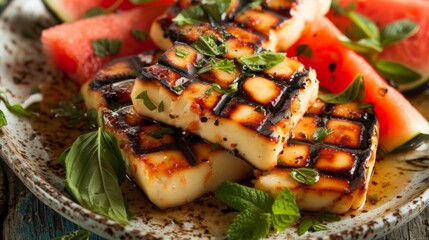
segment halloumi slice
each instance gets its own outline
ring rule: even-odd
[[[198,74],[195,64],[204,57],[188,44],[176,43],[173,48],[166,51],[160,58],[157,64],[142,68],[136,81],[131,95],[134,107],[138,113],[164,123],[190,131],[213,143],[219,144],[225,148],[238,154],[258,169],[268,170],[274,168],[277,163],[277,158],[292,129],[305,112],[311,103],[316,99],[318,90],[318,81],[313,70],[305,68],[302,64],[295,60],[287,58],[275,66],[253,76],[241,74],[239,69],[230,73],[214,68],[207,72]],[[213,83],[226,90],[233,85],[237,86],[237,91],[226,93],[222,93],[213,89]],[[157,106],[162,103],[166,106],[162,112],[152,107],[149,103]],[[177,51],[188,51],[186,57],[176,56]]]
[[[241,159],[231,154],[220,146],[204,141],[199,137],[176,128],[143,117],[136,113],[131,103],[130,93],[133,86],[136,74],[139,68],[155,63],[160,55],[156,52],[146,52],[135,56],[118,59],[105,66],[96,74],[95,78],[89,81],[82,87],[81,92],[88,108],[103,109],[104,119],[104,128],[112,133],[118,138],[127,168],[127,173],[145,193],[149,200],[158,207],[162,209],[179,206],[190,202],[216,189],[219,184],[226,180],[236,181],[252,175],[252,167]]]
[[[316,211],[324,210],[340,214],[352,210],[360,209],[365,203],[368,186],[375,162],[376,152],[378,141],[378,126],[374,115],[367,112],[356,103],[333,105],[317,101],[310,109],[294,129],[292,137],[284,147],[284,151],[280,154],[277,167],[269,171],[258,171],[255,187],[276,196],[286,186],[294,195],[301,210]],[[290,174],[292,170],[305,167],[317,170],[321,176],[313,186],[305,185],[291,178]],[[323,127],[334,130],[324,138],[322,142],[315,143],[311,138],[318,127]]]
[[[309,27],[323,17],[329,10],[331,0],[265,0],[258,6],[250,7],[251,1],[239,0],[231,0],[230,4],[223,17],[222,27],[229,26],[226,31],[241,39],[243,34],[252,38],[247,37],[246,41],[252,42],[272,51],[285,51],[296,42],[305,28]],[[172,42],[177,41],[171,31],[170,26],[174,25],[172,21],[181,11],[194,7],[202,1],[178,0],[167,11],[166,13],[153,23],[150,31],[150,35],[159,48],[166,50],[172,46]]]

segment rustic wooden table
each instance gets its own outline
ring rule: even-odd
[[[38,239],[51,239],[82,228],[64,218],[37,199],[20,181],[3,161],[4,160],[0,160],[0,220],[1,232],[0,239],[10,240],[9,239],[17,240]],[[429,206],[420,215],[410,222],[381,239],[396,240],[429,240]],[[92,239],[103,239],[93,234],[92,234]]]

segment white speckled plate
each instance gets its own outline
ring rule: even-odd
[[[64,172],[57,160],[62,149],[73,141],[79,132],[65,128],[64,122],[50,119],[46,114],[39,117],[34,120],[20,119],[7,112],[2,103],[0,108],[6,113],[9,124],[0,129],[0,148],[2,157],[29,189],[42,201],[70,220],[104,237],[117,239],[148,238],[223,238],[227,228],[235,214],[228,211],[225,205],[210,197],[179,208],[167,211],[161,211],[152,206],[141,192],[130,182],[124,184],[123,190],[131,211],[135,216],[127,227],[95,214],[73,202],[64,190]],[[331,230],[306,234],[302,238],[338,239],[375,238],[382,236],[410,220],[422,211],[429,201],[429,144],[425,144],[415,151],[405,154],[386,157],[378,160],[369,194],[380,198],[376,204],[367,203],[364,210],[342,216],[342,220],[328,225]],[[77,92],[77,88],[64,79],[60,73],[48,65],[42,54],[38,35],[43,28],[55,24],[55,20],[48,14],[40,0],[29,1],[25,0],[14,0],[0,19],[0,88],[6,91],[9,98],[13,103],[23,103],[29,95],[32,88],[38,86],[42,91],[47,102],[41,110],[46,113],[48,104],[70,96]],[[414,97],[413,101],[429,119],[429,91]],[[297,238],[296,229],[291,228],[278,235],[272,235],[269,237],[282,239]],[[421,156],[426,156],[419,161],[408,161]]]

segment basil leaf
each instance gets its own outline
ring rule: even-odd
[[[246,209],[241,212],[237,216],[233,221],[228,230],[227,239],[242,240],[257,240],[262,238],[266,236],[270,230],[271,224],[271,215],[267,213],[261,213],[260,211],[250,208],[251,209]]]
[[[386,46],[384,45],[389,45],[401,41],[414,35],[418,32],[419,28],[418,24],[412,20],[408,19],[401,19],[403,20],[398,20],[391,23],[385,26],[381,31],[381,45]]]
[[[246,55],[239,58],[238,61],[246,67],[252,71],[258,72],[263,71],[272,67],[284,61],[285,57],[285,55],[281,53],[276,53],[268,51],[250,55]]]
[[[369,102],[360,102],[362,103],[358,103],[357,108],[359,109],[363,109],[367,112],[371,114],[374,114],[374,104]]]
[[[380,39],[380,34],[377,25],[372,21],[366,17],[358,13],[354,12],[348,12],[348,16],[352,22],[352,28],[355,28],[354,35],[355,38],[358,39],[366,38],[378,40]]]
[[[77,128],[83,130],[87,130],[96,129],[97,125],[97,113],[95,109],[85,109],[85,104],[83,99],[81,95],[75,95],[69,100],[62,100],[55,106],[51,107],[51,114],[56,118],[65,118],[69,123],[69,127],[74,129]]]
[[[137,29],[131,29],[130,32],[132,36],[133,36],[137,39],[142,42],[145,42],[148,38],[149,37],[147,32]]]
[[[7,124],[7,120],[3,111],[0,110],[0,127],[6,126]]]
[[[378,71],[379,71],[381,75],[392,80],[397,83],[410,83],[418,80],[423,76],[417,72],[409,68],[402,64],[384,60],[380,60],[378,61],[377,61],[375,66]]]
[[[215,83],[212,83],[211,85],[212,87],[208,90],[207,90],[205,94],[207,95],[211,94],[211,93],[213,90],[220,93],[225,94],[233,93],[237,91],[238,91],[238,83],[236,82],[232,84],[227,88],[229,89],[222,89],[220,85]]]
[[[89,240],[91,235],[91,233],[87,231],[81,230],[77,230],[60,237],[56,237],[51,240]]]
[[[85,14],[81,17],[84,18],[88,18],[96,16],[108,14],[109,12],[106,10],[100,7],[94,7],[89,9],[84,13]]]
[[[257,189],[252,188],[228,181],[225,181],[219,186],[215,192],[215,196],[229,206],[239,211],[244,211],[247,209],[253,209],[262,212],[271,212],[271,210],[274,200],[269,194]]]
[[[99,214],[107,217],[123,224],[128,224],[127,214],[121,190],[119,185],[125,178],[125,165],[121,155],[116,137],[99,127],[98,131],[88,133],[80,136],[73,144],[65,159],[66,177],[66,188],[75,200],[83,206]]]
[[[318,143],[322,141],[330,134],[335,130],[331,129],[328,129],[324,127],[320,127],[316,129],[312,136],[312,138],[313,142]]]
[[[211,33],[212,34],[206,34],[199,37],[192,45],[194,48],[202,54],[208,56],[212,56],[212,57],[225,54],[227,52],[226,45],[224,42]]]
[[[172,21],[176,23],[178,26],[191,25],[199,23],[203,20],[205,15],[203,10],[200,5],[198,5],[182,11],[172,20]]]
[[[264,0],[252,0],[247,6],[248,8],[253,9],[259,6],[261,6]]]
[[[231,3],[231,0],[203,0],[201,6],[209,16],[219,24],[225,19],[226,15],[227,14],[225,14]]]
[[[175,133],[174,129],[170,127],[165,127],[161,128],[147,134],[148,135],[152,137],[157,139],[161,139],[164,135],[171,134]]]
[[[101,39],[95,40],[91,40],[91,42],[94,52],[95,55],[101,57],[110,57],[119,54],[120,49],[122,44],[122,41],[118,39],[103,38]]]
[[[359,40],[355,42],[352,41],[348,38],[344,36],[340,36],[339,39],[344,45],[348,47],[348,48],[363,54],[369,54],[378,53],[382,51],[382,48],[377,40],[364,38]]]
[[[136,99],[142,99],[145,106],[151,111],[155,110],[157,108],[155,104],[152,102],[148,96],[148,91],[146,90],[144,91],[137,96]]]
[[[188,55],[190,54],[190,52],[186,50],[180,48],[176,48],[175,56],[176,55],[178,57],[183,58]]]
[[[296,49],[296,56],[301,56],[301,55],[305,56],[310,59],[312,58],[312,49],[309,45],[305,44],[299,44]]]
[[[313,186],[319,179],[319,174],[317,170],[316,169],[308,168],[299,168],[297,169],[293,169],[290,173],[290,177],[294,179],[296,181],[305,185]]]
[[[296,202],[295,198],[289,189],[284,188],[279,194],[276,198],[272,206],[273,220],[273,226],[276,231],[283,231],[287,227],[291,225],[300,217],[300,213],[299,208]]]
[[[365,94],[364,83],[362,75],[358,74],[355,78],[346,89],[341,92],[336,94],[334,93],[319,94],[319,98],[323,101],[327,103],[338,104],[345,103],[349,103],[354,101],[357,99],[361,100],[365,98]]]
[[[213,67],[225,72],[229,74],[230,74],[234,73],[236,69],[235,70],[235,65],[234,60],[222,59],[224,60],[221,60],[216,62],[212,65]]]
[[[308,231],[309,231],[312,226],[314,225],[313,220],[313,219],[304,217],[306,218],[302,218],[298,229],[298,235],[300,236],[304,234]]]

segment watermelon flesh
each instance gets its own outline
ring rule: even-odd
[[[422,134],[429,134],[429,125],[426,119],[395,89],[388,85],[380,75],[369,65],[365,59],[343,45],[337,38],[343,34],[326,18],[322,20],[309,31],[305,32],[301,38],[292,48],[288,50],[288,56],[296,56],[296,50],[299,45],[311,47],[312,53],[310,57],[301,55],[297,58],[306,65],[315,69],[321,86],[326,88],[334,92],[340,92],[348,86],[357,74],[361,74],[364,78],[364,83],[366,91],[366,96],[365,101],[373,103],[375,112],[380,126],[380,146],[384,152],[389,152],[412,140]]]
[[[53,65],[61,70],[71,79],[75,82],[80,85],[92,77],[101,66],[115,58],[136,54],[142,51],[155,48],[153,42],[149,39],[143,42],[138,39],[131,34],[132,29],[140,30],[145,32],[149,32],[151,24],[157,16],[163,13],[166,9],[167,5],[161,5],[148,8],[139,8],[115,14],[104,15],[54,26],[42,32],[41,42],[45,53]],[[119,39],[122,43],[119,53],[113,57],[99,57],[94,54],[93,47],[90,40],[102,39],[102,38]]]
[[[422,76],[419,80],[411,83],[401,84],[398,86],[400,91],[405,91],[414,89],[429,81],[429,45],[427,44],[429,41],[429,1],[392,0],[337,0],[341,6],[346,7],[351,3],[355,3],[355,11],[367,17],[377,23],[380,29],[391,22],[401,19],[411,19],[418,23],[420,27],[418,32],[412,37],[398,43],[385,47],[383,51],[380,55],[380,59],[392,61],[400,63],[420,73]],[[329,18],[342,32],[349,31],[350,23],[346,17],[341,16],[330,13]]]

